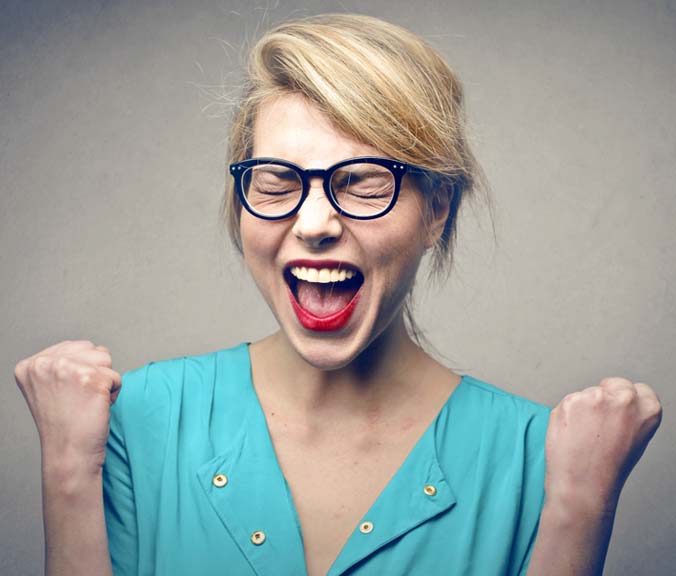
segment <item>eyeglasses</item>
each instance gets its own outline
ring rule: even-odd
[[[281,220],[295,215],[309,194],[311,178],[322,177],[324,191],[330,203],[341,215],[360,220],[374,219],[385,215],[394,207],[400,191],[402,178],[406,173],[433,174],[429,170],[412,164],[379,157],[358,157],[342,161],[326,169],[303,169],[288,161],[271,158],[255,158],[231,164],[229,168],[235,182],[236,190],[245,209],[255,216],[266,220]]]

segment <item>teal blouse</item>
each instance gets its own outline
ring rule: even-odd
[[[290,491],[281,471],[251,379],[248,345],[243,344],[231,349],[153,363],[124,374],[122,390],[112,409],[107,454],[103,472],[105,512],[111,558],[115,575],[169,575],[302,576],[306,573],[301,530]],[[508,393],[466,375],[356,528],[328,572],[328,576],[349,575],[367,576],[436,575],[508,576],[525,574],[535,539],[544,498],[544,443],[550,408]]]

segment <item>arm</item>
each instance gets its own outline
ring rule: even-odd
[[[19,362],[15,369],[15,380],[26,400],[38,430],[42,452],[43,512],[46,550],[45,573],[49,576],[107,576],[112,573],[104,518],[102,484],[102,469],[105,458],[111,405],[117,397],[121,384],[120,375],[111,368],[111,358],[107,349],[87,341],[64,341]]]
[[[528,576],[600,576],[603,572],[603,568],[613,526],[614,514],[585,509],[574,502],[547,502],[543,508],[538,535],[528,571]]]
[[[45,572],[48,576],[73,575],[85,574],[107,576],[112,575],[104,517],[101,470],[97,471],[83,469],[75,463],[70,465],[59,462],[50,461],[49,456],[44,456],[42,469],[43,511],[46,553]]]
[[[609,543],[617,504],[624,482],[640,458],[661,421],[661,406],[654,392],[646,384],[634,384],[619,377],[602,380],[600,385],[566,396],[552,412],[546,440],[546,469],[545,485],[546,499],[541,516],[538,534],[527,576],[601,576]]]

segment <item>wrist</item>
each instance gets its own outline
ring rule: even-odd
[[[99,485],[102,481],[102,462],[98,459],[88,458],[66,451],[55,452],[57,451],[42,450],[42,479],[44,488],[52,493],[56,492],[64,496],[76,495],[85,492],[88,488]]]
[[[581,498],[577,495],[570,495],[564,499],[561,493],[547,495],[541,514],[536,542],[528,569],[528,576],[541,576],[601,575],[614,521],[614,507],[600,506],[594,498]]]
[[[554,491],[549,490],[546,494],[542,515],[561,525],[575,524],[582,519],[589,521],[601,521],[606,520],[613,521],[617,505],[617,499],[611,495],[601,492],[578,490],[558,490]]]

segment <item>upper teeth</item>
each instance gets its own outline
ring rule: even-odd
[[[354,277],[356,272],[352,270],[323,268],[319,269],[315,268],[297,267],[292,267],[290,271],[293,276],[301,280],[309,282],[320,283],[341,282]]]

